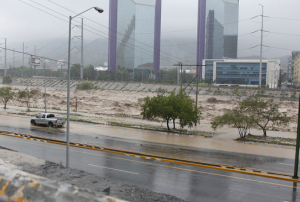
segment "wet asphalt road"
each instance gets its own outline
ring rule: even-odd
[[[151,142],[129,139],[100,135],[98,130],[97,133],[86,133],[84,134],[70,133],[70,137],[71,141],[90,144],[107,147],[141,152],[144,153],[150,153],[154,150],[157,152],[167,155],[172,155],[176,154],[184,156],[193,156],[195,161],[198,161],[231,165],[241,167],[249,167],[287,173],[293,173],[293,166],[294,160],[292,159],[280,158],[264,156],[222,151],[209,149],[201,149],[193,147],[181,146],[155,143]],[[28,134],[57,139],[65,140],[65,129],[55,128],[51,129],[41,126],[35,126],[21,127],[15,126],[13,127],[0,125],[0,130],[4,130]],[[87,127],[92,124],[83,124]]]
[[[70,135],[70,140],[74,142],[86,143],[104,147],[122,149],[132,151],[137,151],[143,153],[153,153],[153,151],[162,155],[163,156],[173,156],[175,155],[192,157],[192,160],[204,162],[232,165],[240,167],[244,167],[267,170],[292,174],[294,171],[294,159],[280,158],[267,156],[247,154],[241,153],[216,150],[174,145],[162,144],[138,140],[107,136],[99,134],[99,131],[95,131],[98,133],[91,133],[79,134],[71,132]],[[43,126],[32,126],[28,125],[28,127],[8,126],[0,125],[0,130],[3,130],[16,132],[57,139],[66,140],[65,129],[63,128],[56,128],[50,129]],[[87,127],[92,124],[83,124]]]
[[[133,184],[156,192],[170,194],[189,201],[235,201],[239,202],[246,201],[284,201],[295,202],[300,200],[300,193],[299,184],[290,182],[272,179],[234,173],[216,170],[176,164],[151,160],[147,160],[134,157],[125,156],[77,148],[71,148],[70,153],[70,167],[81,170],[125,183]],[[6,147],[17,151],[43,159],[65,165],[65,146],[39,142],[29,140],[3,136],[0,136],[0,146]]]

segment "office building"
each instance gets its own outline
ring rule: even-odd
[[[294,58],[293,69],[294,67],[293,76],[293,84],[297,86],[299,86],[300,84],[300,54],[299,54]]]
[[[288,76],[289,80],[294,81],[294,72],[295,60],[298,56],[300,52],[300,51],[293,51],[291,57],[289,58],[288,67]]]
[[[208,59],[203,61],[203,65],[208,65],[203,67],[202,77],[205,81],[209,83],[213,83],[216,85],[229,85],[252,86],[259,86],[259,80],[260,60],[247,60],[217,59]],[[263,60],[262,65],[262,86],[267,86],[270,88],[277,88],[279,79],[280,71],[280,60]]]
[[[238,36],[238,28],[239,6],[239,0],[199,0],[198,16],[197,55],[197,64],[202,64],[202,59],[221,59],[228,58],[235,59],[237,58]]]
[[[109,29],[109,54],[108,63],[109,71],[115,72],[118,67],[123,67],[131,69],[134,69],[145,64],[151,64],[155,76],[158,73],[160,64],[160,48],[161,26],[161,0],[110,0]]]

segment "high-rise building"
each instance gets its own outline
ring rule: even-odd
[[[239,0],[199,0],[198,9],[198,22],[197,63],[202,64],[202,59],[219,59],[228,58],[235,59],[237,58],[238,36],[238,28],[239,6]]]
[[[109,39],[109,50],[108,67],[111,72],[115,72],[116,68],[123,67],[132,69],[137,68],[146,64],[151,64],[155,75],[158,73],[160,65],[160,48],[161,26],[161,0],[110,0]]]

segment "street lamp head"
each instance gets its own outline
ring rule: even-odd
[[[95,7],[93,8],[100,13],[103,13],[105,11],[101,8]]]

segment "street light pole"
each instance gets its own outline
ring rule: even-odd
[[[261,25],[262,23],[261,32],[261,37],[260,52],[260,63],[259,78],[259,88],[263,87],[262,86],[262,56],[263,40],[263,29],[264,13],[264,9],[263,5],[259,4],[261,7],[262,5],[262,21]]]
[[[6,71],[7,61],[7,40],[5,37],[5,66],[4,77],[6,75]]]
[[[67,78],[68,76],[67,89],[67,135],[66,139],[67,139],[66,158],[66,167],[69,168],[69,133],[70,125],[69,127],[70,119],[70,67],[71,57],[70,53],[71,47],[71,22],[72,18],[70,15],[69,20],[69,34],[68,51],[68,71]]]
[[[298,116],[298,120],[297,133],[296,146],[295,159],[294,168],[294,172],[293,179],[300,179],[298,178],[298,174],[299,158],[299,154],[300,138],[300,95],[299,97],[299,101]]]
[[[83,18],[82,18],[81,33],[81,62],[80,75],[80,79],[83,80]]]
[[[94,9],[100,13],[103,13],[104,11],[103,9],[96,7],[92,7],[80,13],[73,17],[71,16],[69,16],[69,33],[68,52],[68,71],[67,93],[67,131],[66,138],[67,142],[66,149],[66,167],[69,168],[69,142],[70,124],[70,74],[71,56],[71,23],[72,19],[94,8]]]
[[[45,61],[44,63],[44,84],[45,96],[44,94],[45,98],[44,100],[45,104],[45,113],[47,113],[47,106],[46,95],[47,97],[46,92],[46,88],[45,75],[46,75],[45,72]]]

